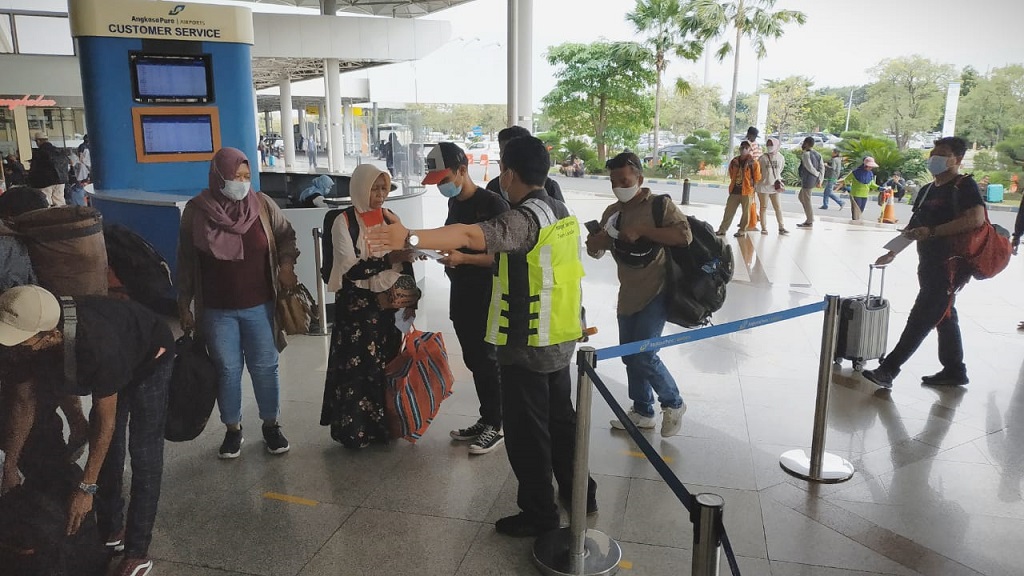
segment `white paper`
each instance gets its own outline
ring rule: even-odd
[[[901,234],[884,245],[883,248],[896,254],[898,254],[913,243],[912,239],[906,237]]]
[[[411,331],[415,318],[415,313],[407,320],[405,318],[406,309],[403,308],[395,312],[395,324],[401,333],[405,334]]]

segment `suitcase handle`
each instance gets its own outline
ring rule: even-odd
[[[879,300],[883,299],[884,293],[884,281],[887,265],[883,265],[869,264],[869,275],[866,295],[870,297],[871,293],[871,289],[873,282],[873,273],[875,269],[881,269],[880,278],[880,288],[878,296]]]

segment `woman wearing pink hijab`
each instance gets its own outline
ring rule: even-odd
[[[249,160],[236,148],[221,148],[211,161],[208,188],[188,202],[182,213],[178,253],[178,305],[182,328],[187,331],[198,328],[219,371],[218,403],[221,419],[228,429],[218,454],[223,460],[240,456],[242,441],[241,379],[243,365],[247,365],[252,380],[267,451],[273,454],[283,454],[291,448],[278,423],[280,387],[277,358],[287,343],[275,316],[275,304],[279,290],[293,288],[297,283],[294,266],[299,254],[294,230],[274,201],[251,188]]]

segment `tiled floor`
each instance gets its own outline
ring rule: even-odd
[[[651,442],[693,492],[715,492],[726,500],[725,522],[745,576],[962,575],[1018,575],[1024,573],[1024,512],[1020,486],[1024,470],[1024,336],[1014,329],[1024,313],[1018,303],[1024,268],[1018,259],[999,278],[969,285],[958,300],[972,381],[965,391],[936,392],[919,386],[918,378],[937,369],[934,337],[910,361],[891,393],[880,393],[845,366],[834,375],[827,448],[855,463],[857,474],[842,485],[813,485],[786,475],[777,462],[782,451],[810,445],[821,322],[820,314],[664,350],[660,354],[680,384],[689,407],[681,434],[668,440],[652,433]],[[326,359],[326,338],[294,337],[282,360],[285,429],[294,449],[279,458],[263,453],[251,394],[247,393],[248,442],[240,459],[220,462],[215,455],[223,431],[213,424],[196,442],[168,445],[165,490],[152,551],[159,576],[291,575],[532,575],[530,542],[497,536],[492,521],[515,510],[515,483],[503,449],[477,458],[448,439],[447,430],[472,423],[478,406],[447,315],[447,282],[438,266],[429,266],[418,327],[445,333],[457,379],[456,392],[422,441],[351,453],[332,442],[318,421]],[[894,232],[888,229],[821,220],[812,231],[796,230],[792,214],[790,237],[754,235],[734,245],[742,259],[719,323],[819,301],[827,293],[863,293],[868,264]],[[619,574],[651,576],[689,574],[692,528],[682,507],[625,434],[609,429],[609,408],[595,394],[592,425],[591,469],[600,486],[596,526],[620,541],[625,554]],[[584,296],[590,322],[601,330],[592,341],[597,348],[618,343],[613,303],[618,289],[613,262],[587,260]],[[907,252],[890,270],[885,293],[892,303],[890,345],[897,339],[916,291],[916,256]],[[600,363],[597,369],[622,402],[626,401],[625,372],[619,360]],[[571,207],[583,221],[598,216],[609,199],[569,193]],[[432,190],[427,201],[427,221],[439,223],[445,215],[444,201]],[[717,224],[722,206],[692,206],[687,211]]]

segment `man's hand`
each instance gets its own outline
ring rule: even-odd
[[[179,311],[179,320],[182,331],[187,333],[195,330],[196,326],[194,315],[190,309],[184,309]]]
[[[889,264],[893,262],[897,254],[891,251],[886,254],[878,258],[875,262],[875,266],[884,266]]]
[[[931,229],[924,226],[918,226],[918,227],[907,229],[902,232],[903,236],[914,241],[918,241],[927,239],[931,237]]]
[[[1017,256],[1019,247],[1021,240],[1021,236],[1014,236],[1012,240],[1012,254]]]
[[[22,480],[16,464],[11,463],[11,459],[7,459],[4,464],[2,474],[2,483],[0,483],[0,495],[4,494],[16,487],[20,485]]]
[[[72,495],[70,500],[67,518],[66,535],[71,536],[77,533],[83,521],[87,515],[92,509],[93,505],[93,496],[77,488]]]
[[[295,273],[293,263],[281,264],[278,274],[278,280],[280,287],[284,290],[290,290],[296,287],[298,283],[298,279]]]
[[[400,250],[404,250],[409,231],[400,223],[376,227],[367,231],[367,240],[369,247],[372,252],[382,252]]]
[[[451,251],[453,252],[446,253],[444,257],[439,260],[440,263],[445,266],[451,268],[467,263],[467,259],[465,254],[459,251]]]
[[[595,253],[604,250],[612,249],[612,240],[607,231],[603,229],[595,233],[589,235],[586,240],[586,247],[588,252]]]

